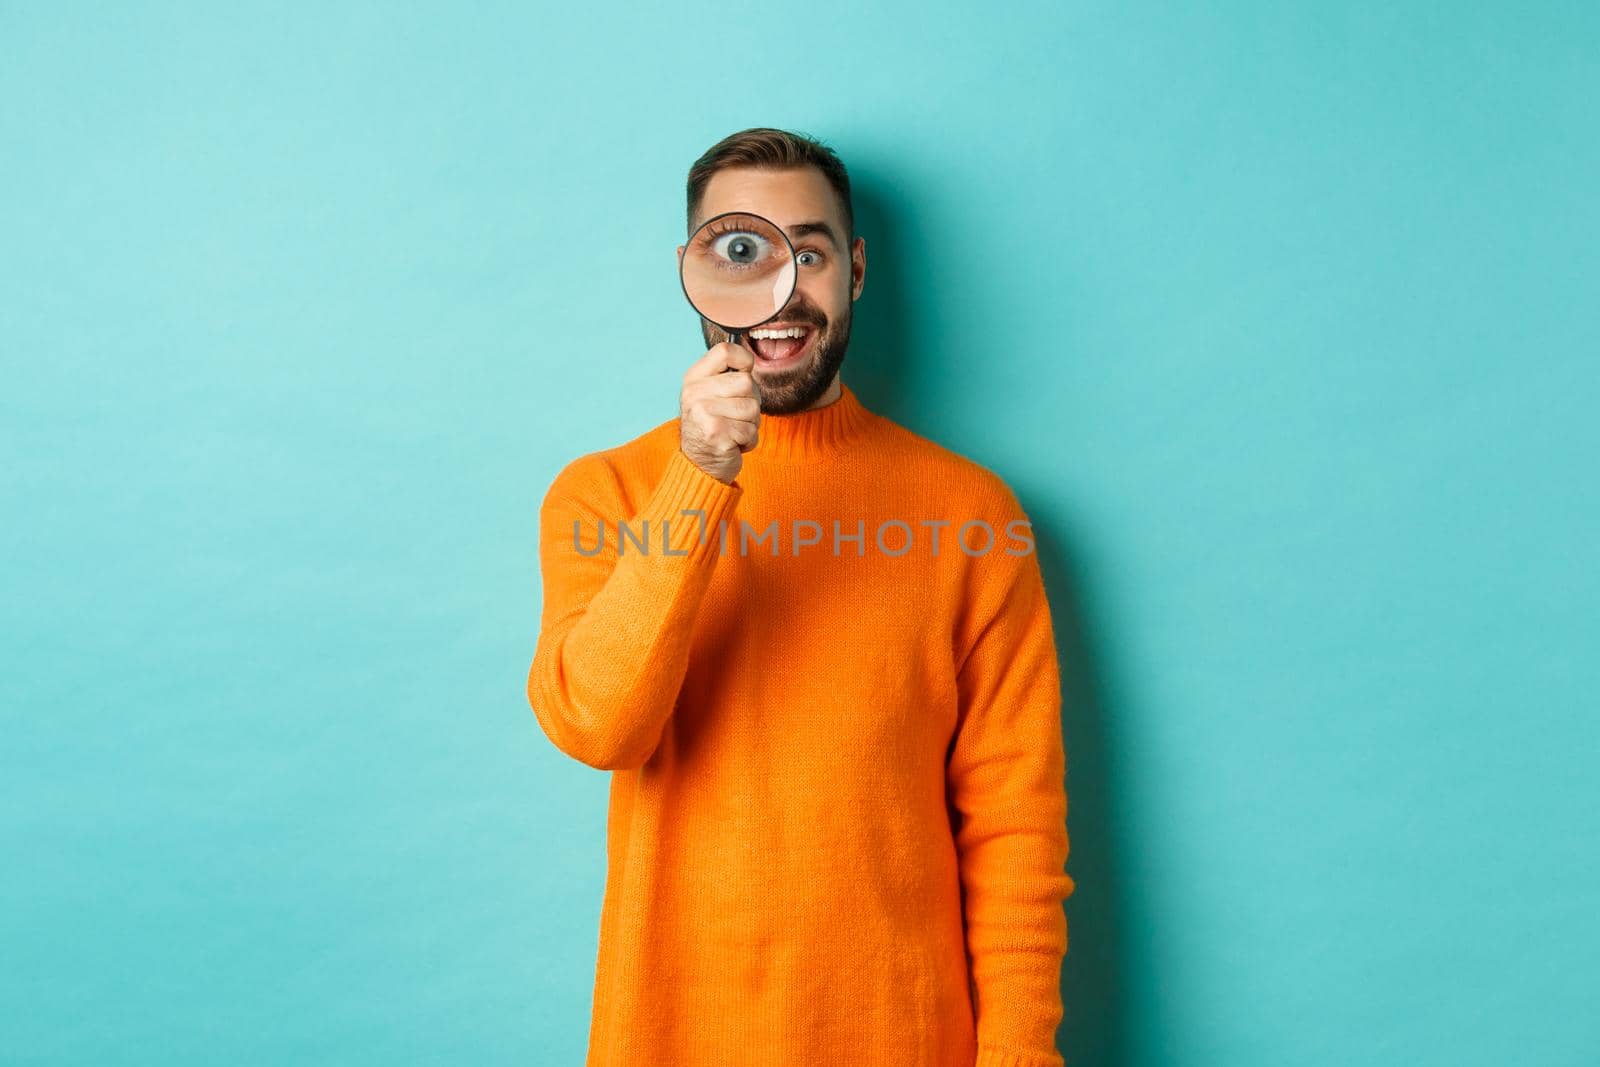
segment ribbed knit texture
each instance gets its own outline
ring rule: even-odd
[[[680,452],[676,417],[624,444],[573,459],[552,483],[541,507],[542,622],[527,692],[542,728],[562,753],[611,772],[607,857],[586,1067],[1062,1067],[1053,1036],[1063,1014],[1058,982],[1067,945],[1068,847],[1060,693],[1051,619],[1035,551],[1006,524],[1027,517],[1010,488],[993,472],[868,410],[849,388],[823,409],[761,419],[760,440],[732,485],[706,475]]]

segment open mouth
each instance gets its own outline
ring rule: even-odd
[[[759,367],[778,368],[798,363],[808,355],[814,343],[817,329],[810,324],[799,324],[785,325],[780,323],[772,326],[759,327],[750,331],[748,335],[749,343],[757,358]]]

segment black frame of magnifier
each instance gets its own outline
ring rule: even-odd
[[[680,287],[691,307],[702,318],[728,333],[732,343],[739,344],[743,333],[756,328],[776,317],[787,305],[798,286],[799,269],[796,252],[791,241],[781,227],[772,220],[755,212],[734,210],[724,212],[706,219],[691,233],[684,247],[685,251],[679,255],[680,269]],[[757,323],[735,329],[705,317],[694,304],[687,291],[682,272],[683,257],[686,253],[688,244],[699,231],[719,219],[735,215],[759,218],[771,225],[783,239],[795,267],[793,284],[789,293],[772,314]]]

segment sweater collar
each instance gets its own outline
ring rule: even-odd
[[[796,458],[820,455],[836,451],[860,435],[872,416],[848,385],[840,381],[840,396],[825,406],[787,414],[761,414],[757,449],[752,455],[763,455],[775,458]]]

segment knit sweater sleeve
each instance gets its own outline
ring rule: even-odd
[[[642,766],[655,751],[686,674],[694,620],[719,558],[718,522],[732,514],[743,487],[710,477],[675,448],[648,500],[633,516],[623,516],[616,478],[591,454],[566,466],[549,488],[540,510],[540,555],[543,590],[541,627],[527,682],[528,699],[544,732],[561,751],[592,767],[615,770]]]
[[[946,768],[952,810],[959,814],[956,836],[978,1045],[977,1067],[1061,1067],[1064,1061],[1055,1044],[1055,1032],[1064,1014],[1059,984],[1068,935],[1063,903],[1076,886],[1064,869],[1068,854],[1060,689],[1052,623],[1036,552],[1004,539],[1000,526],[994,550],[972,562],[983,570],[973,592],[976,630],[958,672],[959,717]],[[1027,518],[1008,489],[1004,523]]]

